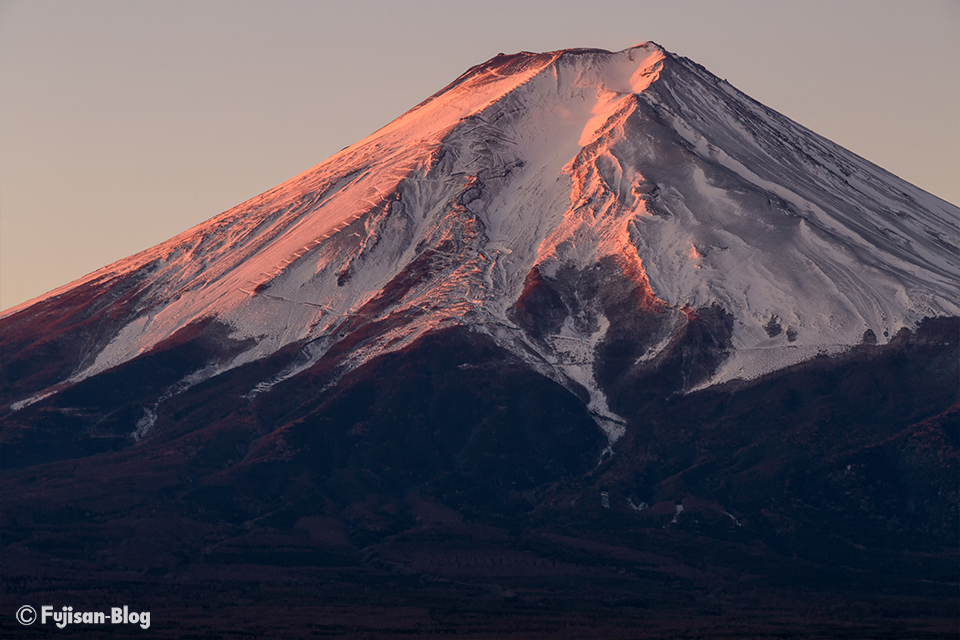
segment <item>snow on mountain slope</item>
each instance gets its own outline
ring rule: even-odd
[[[200,318],[215,317],[250,346],[189,374],[171,393],[294,343],[304,343],[300,358],[250,391],[252,397],[313,364],[342,338],[364,326],[371,336],[345,356],[341,370],[347,371],[382,353],[401,349],[429,331],[463,323],[490,336],[546,375],[588,397],[589,408],[612,441],[623,432],[595,375],[598,349],[629,314],[654,314],[658,319],[635,366],[656,361],[697,310],[716,304],[734,316],[731,353],[700,385],[757,376],[818,354],[842,350],[873,335],[880,343],[926,316],[958,315],[957,208],[917,189],[757,103],[693,63],[649,43],[617,53],[591,50],[500,56],[470,70],[449,86],[372,135],[295,178],[152,249],[115,263],[43,297],[53,299],[84,284],[130,280],[139,292],[121,329],[63,384],[75,382],[137,357]],[[559,291],[564,305],[541,328],[518,321],[518,301],[539,283]],[[6,311],[5,318],[29,311],[36,300]],[[149,411],[136,430],[141,435],[150,427]]]

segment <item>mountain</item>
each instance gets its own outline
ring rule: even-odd
[[[551,636],[565,619],[569,634],[616,629],[595,624],[604,606],[674,632],[671,611],[735,628],[744,614],[764,634],[784,623],[769,607],[840,628],[850,622],[826,605],[839,599],[862,603],[864,619],[916,619],[933,634],[956,623],[947,586],[956,584],[958,403],[959,209],[901,180],[747,97],[698,65],[649,42],[617,53],[591,49],[497,55],[375,133],[282,185],[158,245],[10,310],[0,316],[0,463],[3,467],[6,599],[42,592],[25,578],[39,571],[60,590],[83,600],[111,574],[138,571],[137,593],[214,583],[219,602],[230,602],[243,578],[279,569],[311,587],[279,596],[269,579],[254,590],[254,601],[279,597],[307,618],[332,579],[349,607],[337,634],[366,633],[364,582],[380,575],[387,612],[486,593],[498,611]],[[438,633],[461,619],[433,615],[417,623]],[[596,591],[585,607],[569,610],[571,593]],[[189,611],[189,600],[166,601],[176,611]],[[477,634],[497,630],[478,621]]]

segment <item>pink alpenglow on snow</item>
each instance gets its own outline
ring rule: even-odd
[[[171,393],[294,344],[310,345],[288,369],[250,389],[251,397],[312,365],[348,333],[375,322],[386,329],[353,347],[343,364],[347,370],[410,344],[430,331],[462,324],[485,334],[553,380],[588,392],[590,411],[613,442],[624,430],[595,379],[594,356],[612,322],[605,307],[584,298],[584,312],[534,340],[515,318],[516,304],[536,283],[601,271],[638,308],[659,309],[667,320],[636,367],[655,359],[695,309],[717,305],[733,316],[731,353],[700,387],[739,378],[752,378],[825,353],[837,353],[861,342],[868,329],[882,343],[926,316],[959,315],[957,208],[905,182],[758,103],[690,61],[649,42],[616,53],[589,49],[500,55],[467,71],[451,84],[373,134],[275,188],[162,243],[6,312],[8,318],[83,287],[113,294],[122,308],[114,332],[97,344],[82,366],[47,394],[139,356],[198,320],[213,318],[230,328],[230,337],[247,346],[188,375]],[[773,318],[788,330],[772,335],[765,328]],[[40,398],[36,394],[15,403],[20,408]]]

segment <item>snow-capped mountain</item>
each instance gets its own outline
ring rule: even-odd
[[[212,319],[227,330],[226,345],[157,396],[155,404],[213,376],[298,344],[300,353],[247,391],[250,399],[310,367],[352,333],[367,336],[340,357],[335,379],[383,354],[402,350],[430,332],[462,325],[486,335],[540,373],[584,396],[591,413],[612,442],[623,433],[622,420],[608,405],[602,378],[656,366],[683,336],[690,321],[711,314],[715,353],[709,364],[687,372],[681,392],[739,378],[751,379],[824,353],[838,353],[865,341],[882,344],[927,316],[959,316],[958,210],[764,107],[694,63],[649,42],[617,53],[588,49],[498,56],[468,72],[390,124],[306,172],[167,241],[4,313],[5,332],[67,336],[72,348],[55,373],[14,383],[6,402],[14,411],[153,350],[194,324]],[[139,438],[148,431],[156,415],[153,405],[131,430]],[[23,349],[27,358],[43,337],[18,343]]]
[[[278,187],[169,240],[14,309],[0,317],[0,561],[10,610],[57,596],[85,611],[104,607],[104,593],[154,609],[157,638],[274,628],[279,637],[395,637],[395,632],[491,638],[519,628],[535,637],[699,637],[706,628],[731,637],[801,636],[890,634],[944,636],[956,633],[960,354],[958,208],[915,188],[752,100],[692,62],[650,43],[616,53],[589,49],[496,56],[366,139]]]

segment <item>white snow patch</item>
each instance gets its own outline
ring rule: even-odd
[[[597,346],[603,339],[610,325],[606,316],[600,313],[597,317],[599,327],[591,333],[584,333],[575,328],[573,319],[568,317],[564,323],[559,334],[546,337],[546,342],[552,347],[552,353],[543,354],[551,364],[567,378],[574,381],[587,390],[590,399],[587,408],[599,426],[606,434],[611,445],[617,441],[625,432],[625,420],[609,408],[606,397],[594,378],[594,353]]]
[[[15,402],[10,405],[11,410],[15,412],[45,399],[58,392],[54,390],[40,393],[23,400]]]

